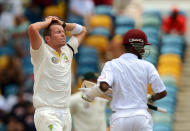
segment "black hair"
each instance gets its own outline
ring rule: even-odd
[[[138,59],[142,59],[142,55],[130,44],[123,44],[123,45],[125,49],[126,54],[127,53],[131,53],[136,55],[138,58]]]

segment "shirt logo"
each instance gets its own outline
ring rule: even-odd
[[[99,76],[98,80],[105,80],[106,78],[106,76]]]
[[[67,64],[69,61],[68,57],[65,55],[64,54],[64,59]]]
[[[57,59],[59,58],[53,57],[52,56],[51,61],[55,64],[57,64],[59,60]]]
[[[51,124],[47,127],[51,130],[49,131],[52,131],[53,127],[53,125]]]
[[[143,44],[144,40],[142,39],[137,39],[133,38],[128,40],[130,41],[128,42],[142,42]]]

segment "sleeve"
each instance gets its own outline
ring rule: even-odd
[[[159,93],[165,90],[166,90],[166,88],[158,73],[156,69],[152,64],[148,69],[149,69],[149,73],[147,74],[149,74],[148,79],[150,84],[151,83],[152,84],[152,88],[154,92],[155,93]]]
[[[69,45],[71,49],[72,47],[71,51],[73,49],[75,55],[78,51],[78,48],[79,44],[77,38],[74,36],[72,36],[68,42],[68,47]]]
[[[45,45],[43,44],[45,44],[43,41],[39,49],[37,50],[32,49],[31,45],[30,47],[31,59],[32,64],[39,64],[43,58],[45,54]]]
[[[114,79],[113,74],[111,68],[110,63],[106,63],[105,66],[104,66],[100,76],[98,78],[98,83],[102,82],[106,82],[110,85],[108,86],[112,86],[113,82],[113,77]]]

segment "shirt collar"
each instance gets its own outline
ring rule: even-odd
[[[128,59],[129,58],[133,58],[138,59],[138,57],[134,54],[130,53],[126,53],[122,55],[121,54],[120,58]]]
[[[45,44],[48,49],[49,50],[53,52],[56,52],[56,50],[51,47],[47,44]]]
[[[55,53],[57,51],[54,49],[46,43],[45,44],[48,49],[49,51],[50,49],[50,51]],[[64,52],[62,51],[65,46],[62,46],[60,50],[61,50],[61,53]]]

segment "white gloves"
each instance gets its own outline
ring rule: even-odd
[[[82,98],[87,101],[90,102],[92,102],[95,98],[96,97],[100,96],[105,94],[105,92],[101,91],[101,90],[98,85],[94,85],[93,87],[89,88],[83,87],[79,89],[79,90],[83,92],[82,94]]]
[[[148,94],[147,95],[147,101],[150,105],[151,104],[155,101],[152,100],[152,95]]]

